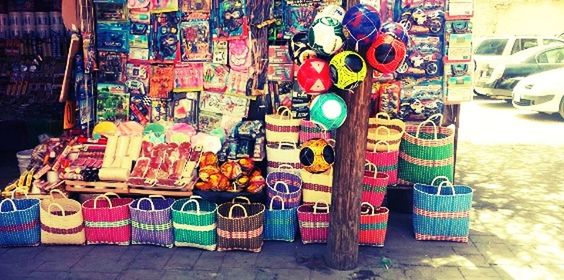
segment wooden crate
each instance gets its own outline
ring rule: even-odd
[[[188,189],[188,188],[181,190],[172,190],[168,191],[155,189],[139,188],[131,188],[129,191],[130,194],[147,195],[161,195],[167,197],[190,197],[192,194],[192,190]]]
[[[112,192],[118,194],[129,194],[128,185],[126,182],[91,182],[77,181],[65,180],[66,188],[67,192],[88,193],[101,193]]]

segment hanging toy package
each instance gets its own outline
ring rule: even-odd
[[[227,37],[231,39],[246,38],[249,32],[248,19],[247,15],[246,10],[247,5],[246,0],[219,0],[219,6],[218,31],[220,37]]]
[[[203,90],[203,63],[187,63],[185,64],[176,64],[174,71],[175,76],[174,85],[174,92],[195,91],[199,91]]]
[[[128,43],[129,25],[127,22],[97,22],[97,44],[98,50],[107,51],[111,51],[127,53],[129,49]]]
[[[151,110],[152,112],[151,102],[150,98],[146,95],[136,95],[130,94],[130,120],[138,122],[143,125],[147,124],[151,119]]]
[[[175,12],[170,12],[168,13],[154,14],[153,26],[156,36],[154,36],[155,39],[152,43],[152,49],[154,58],[156,61],[169,62],[175,62],[178,49],[178,19]]]
[[[174,87],[174,69],[173,65],[153,65],[150,80],[150,87],[149,96],[152,98],[168,98],[170,93]]]
[[[198,92],[188,92],[184,93],[173,93],[172,103],[173,112],[172,113],[174,122],[179,123],[179,122],[191,124],[197,127],[198,113],[198,106],[197,108],[198,100]]]
[[[181,51],[182,54],[181,61],[206,61],[211,58],[210,47],[210,37],[209,14],[190,14],[186,20],[180,23]]]
[[[117,82],[121,83],[125,82],[126,78],[125,71],[125,67],[127,63],[127,55],[122,53],[105,51],[100,51],[99,53],[98,68],[99,66],[98,75],[98,82]]]
[[[125,86],[116,84],[112,84],[98,83],[97,88],[98,96],[96,106],[97,122],[104,121],[113,121],[115,122],[126,121],[129,113],[129,96],[126,92]]]
[[[151,0],[152,6],[151,12],[155,13],[174,12],[179,10],[179,3],[178,5],[179,0]]]

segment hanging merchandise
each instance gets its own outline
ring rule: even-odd
[[[127,7],[130,9],[144,9],[149,7],[151,3],[151,0],[127,0]]]
[[[125,86],[117,84],[107,84],[99,83],[97,86],[97,91],[98,95],[96,105],[96,121],[127,121],[129,114],[129,95],[126,91]]]
[[[398,165],[399,155],[399,150],[392,151],[388,142],[384,141],[378,141],[375,145],[375,149],[366,151],[366,160],[376,166],[377,170],[388,175],[388,185],[395,185],[397,182]],[[377,151],[380,145],[386,145],[386,150],[381,152]]]
[[[129,39],[130,53],[133,51],[130,49],[144,49],[148,50],[150,47],[150,13],[142,11],[135,11],[131,10],[129,17],[131,22],[130,27]]]
[[[331,202],[331,192],[333,181],[333,167],[331,169],[325,172],[317,174],[311,173],[305,170],[300,170],[300,176],[303,181],[302,193],[303,191],[303,203],[314,203],[319,200],[326,201],[329,203]]]
[[[228,54],[229,61],[229,65],[232,70],[245,71],[251,66],[252,57],[251,52],[250,40],[244,39],[235,39],[230,41],[229,42],[229,56]]]
[[[145,95],[140,94],[138,95],[130,94],[130,111],[129,118],[131,121],[135,121],[143,125],[144,125],[151,121],[151,114],[152,112],[151,101],[149,97]]]
[[[199,107],[201,111],[203,111],[225,115],[229,115],[233,116],[244,117],[247,115],[248,110],[249,100],[245,98],[217,93],[204,91],[200,94]]]
[[[210,45],[211,47],[210,40],[211,36],[209,22],[209,14],[197,13],[189,13],[179,25],[181,42],[181,61],[206,61],[211,58]]]
[[[308,32],[308,45],[318,54],[322,56],[329,56],[334,54],[342,48],[345,40],[345,36],[343,33],[343,27],[340,21],[331,17],[321,17],[314,20]]]
[[[112,51],[126,53],[129,51],[128,39],[129,29],[129,24],[126,22],[117,22],[107,21],[105,22],[98,22],[96,26],[97,45],[98,51],[102,50],[107,51]]]
[[[282,197],[276,195],[271,198],[269,205],[269,207],[265,213],[265,223],[264,240],[273,240],[293,242],[295,238],[297,229],[297,207],[290,208]],[[280,209],[273,208],[273,202],[280,201]]]
[[[325,17],[329,17],[334,19],[342,23],[346,12],[340,5],[329,4],[327,6],[320,8],[315,17],[315,19],[317,19]]]
[[[95,0],[96,6],[96,19],[99,21],[125,21],[127,18],[127,10],[125,9],[124,2],[126,1],[114,0],[99,1]],[[51,25],[53,22],[51,20]]]
[[[435,114],[442,114],[445,105],[443,99],[444,94],[443,89],[443,81],[442,77],[437,77],[435,78],[423,78],[413,79],[411,78],[402,80],[402,96],[399,117],[403,120],[419,121],[424,120]]]
[[[179,10],[179,3],[178,5],[179,0],[151,0],[151,12],[154,13],[174,12]]]
[[[395,151],[399,150],[402,137],[404,135],[406,124],[402,121],[398,119],[392,119],[388,114],[384,113],[378,113],[375,117],[369,119],[368,138],[367,150],[375,150],[381,152],[388,150],[388,148],[384,146],[378,146],[377,144],[379,141],[383,141],[387,142],[389,146],[389,150]]]
[[[385,196],[389,178],[387,174],[379,171],[376,165],[367,160],[365,165],[365,169],[362,182],[362,186],[361,201],[366,202],[376,207],[380,207],[382,204]]]
[[[203,76],[203,63],[188,63],[184,64],[179,64],[175,65],[174,70],[174,92],[193,91],[199,91],[203,90],[203,83],[204,85]]]
[[[206,13],[210,12],[212,6],[211,1],[212,0],[181,0],[180,3],[180,11],[184,13]]]
[[[219,39],[214,39],[212,42],[212,63],[216,64],[227,65],[228,61],[228,44],[227,40],[217,38]]]
[[[204,63],[203,72],[204,70],[204,89],[208,91],[218,92],[222,93],[225,92],[227,80],[229,73],[229,69],[226,65],[211,63]]]
[[[300,67],[297,72],[297,79],[298,83],[303,90],[307,93],[312,95],[316,95],[327,92],[332,86],[332,82],[330,72],[330,68],[329,63],[321,59],[316,58],[312,58],[305,61]]]
[[[347,35],[346,48],[354,50],[358,52],[364,52],[369,45],[378,36],[381,25],[380,15],[374,7],[362,4],[356,4],[348,9],[344,16],[343,20],[344,32]]]
[[[248,15],[246,14],[247,0],[219,0],[219,13],[218,24],[217,26],[220,37],[227,37],[231,39],[237,39],[246,38],[249,32],[248,19]]]
[[[154,98],[168,98],[170,93],[174,87],[174,69],[173,65],[167,65],[161,64],[159,65],[153,65],[150,76],[149,97]]]
[[[403,42],[406,47],[409,45],[409,36],[408,32],[402,24],[394,22],[388,22],[382,26],[380,32],[384,34],[388,34],[394,37],[394,38]]]
[[[279,107],[276,114],[270,114],[265,116],[266,130],[266,137],[267,143],[272,144],[280,142],[298,143],[299,139],[300,119],[294,119],[291,115],[291,111],[286,107]]]
[[[302,119],[300,122],[299,143],[302,144],[308,141],[313,139],[317,139],[332,140],[333,137],[331,133],[335,131],[328,131],[324,129],[318,125],[310,121]]]
[[[300,169],[302,167],[300,161],[299,155],[300,151],[296,143],[292,143],[278,142],[279,143],[268,144],[266,147],[266,152],[268,161],[267,166],[268,173],[274,172],[278,170],[281,165],[289,165],[296,169]]]
[[[428,78],[441,76],[442,72],[441,68],[443,57],[443,45],[441,37],[423,36],[411,36],[412,42],[409,46],[404,64],[403,64],[397,68],[397,73],[402,74],[399,76],[420,77],[426,77]],[[403,52],[403,43],[388,35],[388,39],[399,52]],[[401,57],[396,60],[393,60],[394,62],[398,60],[401,61]],[[385,45],[385,37],[383,42]]]
[[[357,53],[350,51],[343,51],[334,56],[330,61],[331,75],[332,82],[337,88],[350,91],[360,85],[365,80],[367,72],[366,64],[363,58]]]
[[[197,127],[198,123],[198,92],[187,92],[185,93],[179,92],[172,94],[172,113],[173,121],[179,123],[186,123],[191,124]]]
[[[295,64],[299,66],[303,64],[306,60],[317,57],[317,55],[313,49],[309,47],[308,42],[308,32],[299,32],[294,34],[288,42],[288,51],[290,56]]]
[[[245,197],[238,197],[235,199],[241,199],[246,201],[246,203],[240,203],[232,202],[224,203],[218,207],[217,226],[218,243],[217,248],[218,251],[224,251],[237,250],[248,251],[257,253],[261,251],[263,243],[264,219],[265,206],[260,203],[251,203],[249,199]]]
[[[379,113],[385,113],[389,116],[395,118],[399,116],[400,103],[401,91],[401,82],[395,81],[388,82],[383,82],[379,84],[378,92],[376,92],[377,100],[375,111]]]
[[[430,5],[426,4],[426,0],[401,0],[402,8],[402,14],[399,23],[405,26],[407,30],[410,34],[418,34],[441,35],[444,30],[445,11],[445,1],[435,1]]]
[[[169,110],[170,112],[169,102],[170,104],[170,99],[164,98],[152,98],[151,101],[151,122],[167,121],[170,115]]]
[[[406,57],[406,44],[389,34],[385,33],[379,35],[373,43],[369,47],[366,55],[368,63],[376,70],[384,74],[389,74],[394,72],[403,65]]]
[[[174,12],[169,12],[165,13],[153,14],[153,28],[152,32],[156,35],[153,36],[154,39],[151,44],[152,48],[151,50],[154,60],[167,63],[171,63],[175,61],[177,56],[179,39],[178,22],[177,14]]]
[[[370,246],[383,247],[385,242],[389,212],[389,210],[385,207],[376,207],[368,203],[364,202],[361,205],[361,209],[359,235],[359,245],[366,245]]]
[[[311,139],[301,145],[300,156],[300,162],[305,170],[311,173],[321,173],[325,172],[330,169],[333,165],[335,160],[335,153],[334,148],[327,140],[321,139]]]
[[[321,126],[326,130],[333,130],[339,128],[343,124],[346,119],[347,115],[347,107],[345,101],[339,96],[334,93],[328,93],[315,97],[310,105],[310,117],[311,121]]]
[[[299,228],[302,241],[303,244],[316,243],[326,243],[329,233],[329,228],[330,216],[329,212],[330,208],[328,203],[322,200],[314,202],[316,204],[305,204],[298,207],[297,212],[299,224]]]
[[[99,51],[98,68],[98,77],[97,82],[102,83],[111,83],[115,82],[124,83],[126,80],[126,73],[127,55],[122,53],[114,52],[103,51]]]

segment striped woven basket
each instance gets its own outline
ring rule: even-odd
[[[132,244],[145,244],[154,245],[172,248],[174,244],[174,234],[172,222],[171,206],[174,202],[174,199],[156,195],[152,195],[147,198],[141,198],[134,201],[129,206],[131,214],[132,236],[131,240]]]
[[[365,170],[363,178],[363,181],[361,197],[362,202],[366,202],[376,207],[380,207],[384,199],[386,193],[388,182],[388,176],[386,173],[378,172],[377,168],[374,164],[367,161],[365,165]]]
[[[329,210],[329,204],[322,201],[318,201],[313,204],[305,204],[298,207],[297,212],[299,224],[299,228],[302,241],[303,244],[316,243],[326,243],[328,237],[330,217]]]
[[[381,145],[375,145],[380,141],[386,141],[389,145],[389,149],[392,151],[398,151],[399,149],[402,137],[405,131],[406,126],[405,122],[398,119],[391,119],[389,115],[380,111],[374,118],[370,118],[369,121],[367,148],[369,150],[376,150],[381,152],[387,150],[387,148]]]
[[[416,240],[432,240],[462,242],[468,242],[470,218],[470,211],[472,207],[473,190],[470,186],[456,185],[452,185],[446,176],[438,177],[445,180],[437,186],[432,185],[437,181],[435,179],[431,185],[421,184],[415,184],[414,189],[413,224]]]
[[[333,166],[331,169],[325,172],[321,173],[314,174],[302,169],[300,174],[303,181],[302,192],[302,198],[304,203],[314,203],[320,201],[331,202],[331,192],[333,181]]]
[[[320,126],[312,121],[306,120],[301,120],[300,127],[299,137],[300,145],[312,139],[323,139],[327,140],[335,138],[332,135],[334,131],[329,131],[325,130]]]
[[[175,238],[175,246],[182,247],[193,247],[213,251],[217,248],[216,227],[216,222],[217,204],[201,199],[201,197],[192,195],[189,199],[177,200],[172,206],[172,215]]]
[[[111,193],[105,193],[93,199],[86,200],[82,205],[84,220],[86,239],[86,245],[97,244],[129,245],[131,240],[131,218],[129,205],[134,199],[128,198],[120,198],[117,194]],[[109,199],[108,195],[114,195],[118,197]]]
[[[293,208],[286,208],[284,199],[279,196],[275,196],[270,200],[269,209],[265,213],[265,225],[264,240],[272,240],[293,242],[294,241],[297,229],[297,207]],[[273,203],[276,200],[280,201],[281,209],[273,209]]]
[[[0,202],[0,246],[4,247],[21,246],[36,246],[40,244],[40,224],[39,207],[40,201],[37,199],[11,199],[7,198]]]
[[[218,243],[217,247],[218,251],[238,250],[256,252],[260,252],[262,248],[263,242],[264,220],[265,206],[259,203],[251,203],[249,199],[245,197],[237,197],[231,202],[224,203],[218,207],[217,226]],[[245,199],[246,203],[236,203],[235,199]]]
[[[302,194],[302,181],[300,177],[294,173],[290,173],[292,169],[289,165],[289,172],[285,172],[283,168],[278,171],[269,173],[266,178],[267,186],[268,204],[274,203],[274,209],[280,209],[283,202],[287,208],[293,208],[297,207],[301,204]],[[272,200],[275,196],[279,196],[283,199],[274,201]]]
[[[266,146],[267,160],[267,169],[268,173],[275,172],[279,170],[280,166],[290,165],[293,169],[301,169],[302,167],[301,163],[299,158],[300,150],[295,143],[280,142],[275,144],[270,144]]]
[[[289,108],[283,106],[278,108],[277,113],[268,115],[265,116],[266,130],[266,137],[267,143],[272,144],[281,142],[296,143],[296,145],[299,141],[299,137],[300,125],[301,119],[293,119],[291,111]]]
[[[59,190],[55,189],[50,192],[50,197],[41,201],[40,208],[41,232],[41,243],[46,244],[53,244],[80,245],[84,244],[86,240],[83,222],[84,222],[81,204],[77,201],[67,198],[66,195]],[[55,197],[54,193],[58,193],[60,197]]]
[[[383,247],[385,242],[389,212],[388,208],[382,207],[377,208],[369,203],[363,202],[361,206],[360,224],[359,233],[359,245],[375,246],[379,247]]]
[[[399,156],[398,169],[398,182],[404,184],[412,184],[417,183],[426,184],[430,184],[433,179],[438,176],[445,176],[452,182],[454,174],[454,126],[445,127],[437,126],[432,120],[439,117],[439,125],[442,121],[442,115],[438,114],[432,116],[427,120],[416,126],[410,125],[406,128],[406,132],[403,137]],[[431,126],[424,126],[427,124],[431,124]]]
[[[379,172],[386,173],[388,176],[388,185],[393,185],[397,184],[398,169],[399,151],[392,151],[390,148],[388,143],[384,141],[380,141],[375,145],[384,145],[387,147],[385,151],[380,152],[375,149],[371,151],[366,151],[366,160],[374,164],[377,168]]]

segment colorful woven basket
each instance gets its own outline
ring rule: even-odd
[[[286,165],[290,165],[293,169],[301,169],[301,164],[299,158],[300,150],[295,143],[289,143],[282,142],[274,144],[270,144],[266,146],[267,158],[267,169],[268,173],[275,172],[279,170],[280,166]]]
[[[376,150],[381,152],[387,150],[387,148],[381,145],[375,145],[380,141],[384,141],[388,143],[390,151],[398,151],[399,149],[402,137],[405,131],[406,126],[405,122],[398,119],[391,119],[389,115],[380,111],[374,118],[369,118],[369,123],[367,147],[368,150]]]
[[[388,185],[393,185],[397,184],[398,165],[399,155],[399,151],[394,151],[390,150],[389,144],[384,141],[380,141],[375,145],[385,145],[388,150],[380,152],[375,149],[371,151],[366,151],[366,160],[374,164],[377,168],[379,172],[386,173],[388,176]]]
[[[413,224],[416,240],[432,240],[462,242],[468,242],[470,217],[470,211],[472,207],[473,190],[470,186],[457,185],[455,186],[451,184],[447,177],[442,176],[435,179],[445,179],[438,186],[434,186],[435,180],[429,185],[423,184],[415,184],[414,189],[413,204]]]
[[[302,181],[300,177],[294,173],[286,172],[282,168],[278,171],[269,173],[266,178],[268,188],[267,189],[268,200],[267,204],[271,204],[274,202],[274,209],[280,209],[283,202],[287,208],[293,208],[297,207],[301,204],[302,194]],[[280,196],[283,200],[271,200],[276,196]]]
[[[326,243],[328,237],[330,216],[329,211],[329,204],[322,201],[318,201],[313,204],[305,204],[298,207],[297,212],[301,237],[303,244],[314,243]],[[321,207],[320,204],[324,204]],[[320,209],[323,212],[319,212]]]
[[[153,195],[148,198],[141,198],[134,201],[129,206],[131,214],[132,236],[131,240],[132,244],[145,244],[154,245],[172,248],[174,244],[174,234],[172,222],[171,206],[174,202],[174,199]]]
[[[331,199],[331,192],[333,180],[333,167],[330,170],[323,173],[316,174],[308,172],[305,170],[301,170],[300,174],[303,181],[302,192],[303,203],[314,203],[317,201],[324,201],[330,203]]]
[[[299,137],[300,145],[312,139],[323,139],[327,140],[335,138],[333,135],[334,131],[328,131],[324,129],[320,126],[313,122],[306,120],[301,119]]]
[[[40,242],[40,222],[39,207],[40,201],[37,199],[5,199],[0,202],[0,246],[4,247],[17,246],[37,246]]]
[[[175,246],[182,247],[193,247],[213,251],[217,248],[216,227],[216,222],[217,204],[201,199],[201,197],[192,195],[189,199],[177,200],[172,206],[172,215],[175,238]]]
[[[361,198],[362,202],[366,202],[376,207],[380,207],[381,206],[385,196],[388,183],[388,176],[386,173],[378,172],[377,168],[374,164],[367,161],[365,165],[365,173],[364,171],[362,190]],[[367,166],[369,170],[366,170]]]
[[[360,224],[359,233],[359,245],[364,245],[382,247],[384,246],[386,235],[388,218],[389,214],[389,210],[385,207],[381,207],[377,208],[369,203],[363,202],[361,206]]]
[[[120,198],[117,194],[111,193],[108,193],[97,196],[96,198],[85,201],[82,205],[84,220],[86,239],[86,245],[97,244],[106,244],[129,245],[131,240],[131,219],[129,205],[134,199],[128,198]],[[118,197],[109,199],[108,195],[114,195]]]
[[[285,202],[283,198],[279,196],[275,196],[270,200],[269,209],[265,213],[265,225],[264,240],[273,240],[293,242],[294,241],[297,229],[297,208],[286,208]],[[277,200],[280,201],[281,209],[274,209],[272,203]]]
[[[79,245],[84,244],[86,240],[83,222],[84,222],[81,204],[77,201],[68,198],[59,190],[55,189],[50,192],[50,197],[41,201],[40,206],[41,234],[41,243],[46,244],[56,244]],[[58,193],[60,197],[55,197],[54,193]]]
[[[418,126],[410,125],[406,128],[406,132],[403,137],[399,156],[398,169],[398,182],[404,184],[412,184],[417,183],[426,184],[430,184],[433,179],[438,176],[445,176],[452,182],[454,174],[454,137],[455,131],[453,126],[446,127],[436,126],[432,119],[439,117],[439,125],[442,120],[442,115],[438,114],[432,116],[427,120],[419,124]],[[432,126],[424,126],[427,124],[432,124]]]
[[[282,142],[294,143],[298,143],[299,139],[300,123],[301,119],[293,119],[291,111],[289,108],[283,106],[278,108],[277,113],[268,115],[265,116],[266,130],[266,138],[267,142],[272,144]]]
[[[262,248],[263,242],[264,220],[265,206],[259,203],[251,203],[249,199],[245,197],[237,197],[231,202],[221,204],[218,208],[217,225],[218,245],[217,247],[218,251],[238,250],[256,252],[260,252]],[[246,203],[236,203],[235,199],[245,199]]]

